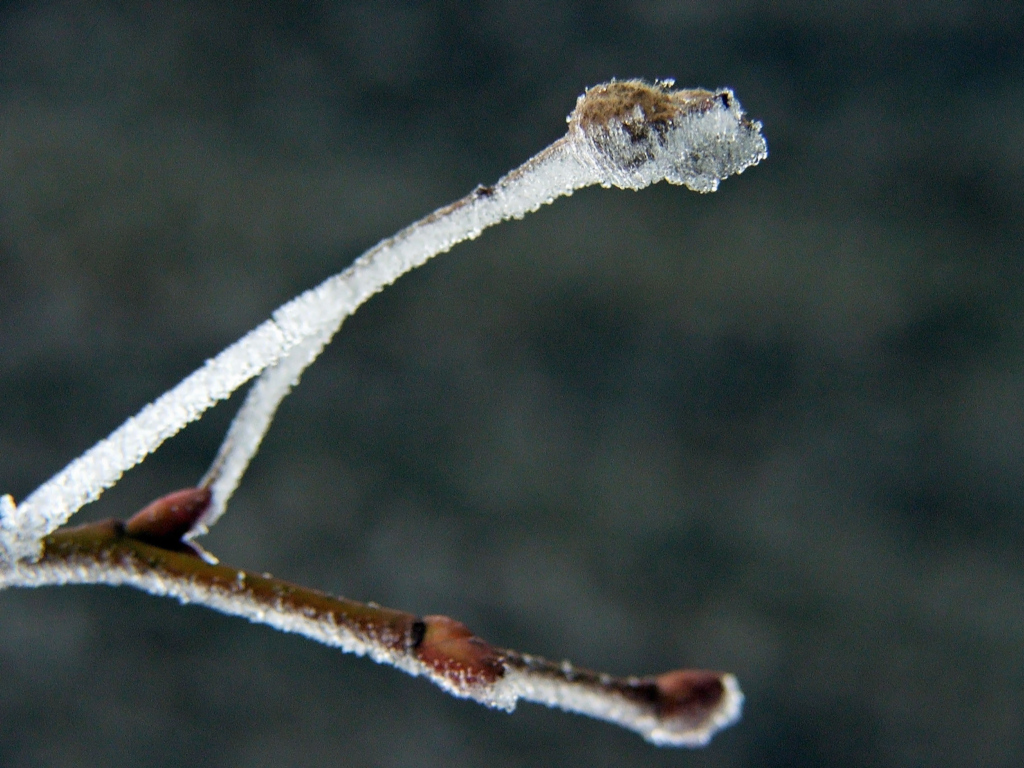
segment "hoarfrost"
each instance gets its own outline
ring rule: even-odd
[[[12,495],[0,495],[0,567],[5,562],[13,562],[16,558],[16,553],[11,550],[11,545],[14,540],[17,531],[16,516],[16,508]]]
[[[602,185],[638,190],[662,179],[703,193],[716,191],[721,180],[767,158],[767,148],[760,123],[747,120],[732,90],[671,90],[672,80],[653,84],[634,81],[615,81],[592,88],[579,98],[576,109],[568,118],[569,132],[582,159],[593,164]]]
[[[302,342],[286,357],[264,371],[252,388],[232,424],[209,471],[200,484],[209,486],[211,493],[210,505],[187,536],[191,539],[206,533],[225,511],[227,502],[237,487],[250,461],[257,451],[280,403],[298,382],[304,369],[316,358],[330,338],[326,333]]]
[[[694,722],[682,717],[663,716],[651,707],[624,697],[609,689],[576,682],[568,676],[558,677],[521,669],[507,670],[505,677],[497,684],[507,690],[503,697],[540,704],[616,724],[638,733],[651,743],[661,746],[697,747],[706,745],[715,733],[739,720],[744,697],[734,676],[724,674],[721,678],[724,689],[722,700],[708,719]]]

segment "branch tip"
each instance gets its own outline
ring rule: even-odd
[[[674,81],[613,80],[587,89],[568,118],[569,135],[581,157],[592,165],[602,185],[637,190],[662,180],[701,192],[715,192],[721,180],[760,162],[767,157],[767,148],[759,122],[749,120],[731,90],[673,89]]]

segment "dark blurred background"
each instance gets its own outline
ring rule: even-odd
[[[735,671],[748,697],[743,720],[700,751],[657,750],[626,730],[525,704],[511,717],[448,697],[426,683],[302,639],[127,589],[83,587],[0,593],[0,766],[862,766],[1024,765],[1024,255],[1024,8],[1018,3],[880,2],[501,2],[0,3],[0,490],[19,498],[295,294],[342,268],[381,238],[515,166],[558,136],[581,89],[612,77],[675,77],[682,86],[733,87],[749,114],[764,122],[771,158],[707,197],[664,185],[639,193],[593,189],[490,232],[406,277],[355,315],[284,407],[226,516],[204,543],[228,563],[405,610],[451,614],[494,643],[623,674],[696,666]],[[240,400],[238,395],[166,445],[76,520],[127,515],[156,496],[199,479]]]

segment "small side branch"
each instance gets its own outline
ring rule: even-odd
[[[743,698],[733,675],[710,671],[680,670],[649,677],[616,677],[490,645],[447,616],[423,616],[337,597],[262,574],[209,563],[177,539],[181,531],[148,524],[142,512],[127,523],[114,520],[60,529],[45,538],[42,558],[0,571],[0,588],[76,584],[130,585],[156,595],[173,597],[184,603],[195,603],[306,637],[398,668],[414,676],[424,676],[457,697],[472,699],[490,707],[511,711],[521,699],[609,721],[638,732],[649,741],[660,745],[701,746],[718,730],[738,720]],[[182,491],[182,504],[190,502]]]

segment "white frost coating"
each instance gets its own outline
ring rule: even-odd
[[[570,133],[583,161],[592,163],[602,185],[637,190],[662,180],[704,193],[716,191],[722,179],[742,171],[768,157],[760,123],[748,121],[732,91],[669,91],[668,82],[652,87],[635,81],[613,82],[590,90],[580,98],[577,109],[569,119]],[[594,95],[604,99],[598,111],[583,102]]]
[[[35,559],[39,554],[42,538],[60,526],[83,505],[98,498],[102,491],[116,483],[124,471],[138,463],[183,426],[197,418],[214,403],[226,397],[301,340],[294,331],[270,320],[258,326],[123,424],[110,435],[77,458],[23,501],[16,509],[6,514],[0,532],[0,559],[12,562],[22,559]]]
[[[490,195],[475,194],[408,227],[364,254],[349,268],[275,310],[273,316],[145,408],[26,498],[0,529],[0,557],[8,562],[39,557],[41,539],[63,524],[76,510],[97,498],[164,441],[257,374],[277,362],[301,342],[320,336],[325,344],[345,319],[370,297],[408,271],[463,240],[477,237],[483,229],[511,217],[520,217],[560,196],[574,192],[573,180],[589,179],[584,168],[559,145],[554,145],[518,169],[529,169],[529,175],[511,172]],[[242,451],[259,445],[251,441],[238,447]]]
[[[14,538],[17,528],[15,520],[16,507],[12,495],[7,494],[0,497],[0,569],[5,561],[13,563],[14,555],[7,550],[10,541]]]
[[[204,534],[225,513],[227,503],[256,452],[280,404],[300,378],[303,371],[316,359],[347,317],[366,299],[401,275],[463,240],[477,237],[483,229],[510,218],[518,218],[578,188],[595,184],[596,180],[574,154],[566,151],[565,142],[557,142],[485,191],[481,188],[462,200],[419,221],[364,254],[347,270],[335,278],[353,286],[365,286],[365,291],[353,298],[347,311],[330,310],[316,327],[321,332],[296,347],[275,365],[264,370],[237,414],[203,482],[209,483],[212,494],[211,506],[188,536],[190,540]],[[324,311],[311,302],[292,308],[293,302],[274,313],[275,320],[285,311],[302,321],[307,315]],[[382,264],[394,272],[382,282]]]
[[[236,489],[251,459],[255,455],[280,403],[298,382],[304,369],[317,357],[331,337],[325,333],[302,342],[289,354],[276,364],[265,369],[251,389],[243,405],[234,419],[213,463],[200,485],[209,487],[211,494],[210,505],[189,534],[189,539],[205,534],[224,512],[228,500]]]
[[[605,689],[577,684],[564,679],[517,669],[507,671],[499,685],[508,687],[515,698],[614,723],[638,733],[648,741],[659,746],[701,747],[707,744],[715,733],[739,720],[742,712],[743,695],[734,676],[725,674],[722,678],[725,688],[724,699],[710,720],[695,728],[680,722],[658,718],[651,709]]]
[[[716,189],[719,180],[765,158],[766,151],[759,124],[747,122],[731,92],[671,91],[667,82],[650,85],[636,80],[589,88],[569,118],[569,133],[502,179],[492,188],[484,188],[412,225],[365,253],[349,268],[275,310],[273,316],[145,408],[50,479],[12,511],[7,503],[0,511],[0,561],[32,560],[40,555],[42,538],[63,524],[80,507],[96,498],[164,441],[244,383],[289,355],[299,345],[316,338],[290,362],[254,395],[261,403],[242,410],[252,424],[232,427],[229,444],[217,459],[224,466],[234,468],[219,489],[221,510],[257,447],[290,380],[295,380],[355,309],[398,277],[464,240],[474,238],[485,228],[510,218],[519,218],[562,195],[592,184],[638,189],[663,178],[704,192]]]
[[[276,606],[256,598],[244,590],[245,576],[237,581],[238,589],[216,587],[184,578],[163,577],[157,572],[121,562],[98,562],[92,559],[81,558],[70,562],[20,562],[0,571],[0,588],[81,585],[131,586],[157,596],[171,597],[184,604],[203,605],[226,614],[245,618],[254,623],[264,624],[281,631],[298,634],[357,656],[366,656],[378,663],[390,665],[413,676],[425,676],[451,695],[473,700],[486,706],[511,712],[515,709],[516,695],[510,687],[453,680],[437,673],[410,653],[397,650],[366,636],[361,636],[330,618],[307,615],[284,605]]]

